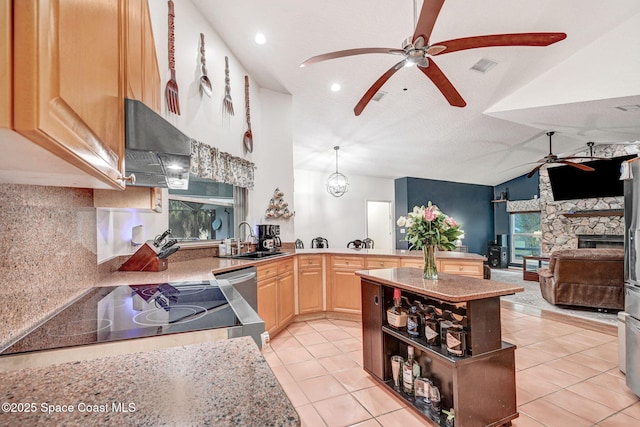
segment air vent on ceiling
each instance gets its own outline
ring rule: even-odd
[[[497,65],[497,62],[493,60],[486,58],[482,58],[469,69],[483,73],[486,73],[496,65]]]
[[[378,91],[372,98],[373,101],[379,101],[388,93],[383,91],[382,91]]]

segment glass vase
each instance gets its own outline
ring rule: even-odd
[[[436,244],[426,244],[423,248],[424,261],[423,274],[423,279],[437,280],[438,276],[435,253],[436,251]]]

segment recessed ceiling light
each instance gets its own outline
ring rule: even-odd
[[[266,42],[266,38],[264,34],[262,33],[257,33],[255,36],[255,42],[260,45],[264,45]]]
[[[640,105],[634,104],[636,105],[632,105],[618,106],[614,108],[627,112],[630,111],[640,111]]]
[[[469,69],[483,73],[487,72],[494,67],[497,63],[496,61],[486,58],[482,58]]]
[[[331,86],[331,90],[334,92],[340,91],[341,89],[341,85],[337,83],[333,83]]]

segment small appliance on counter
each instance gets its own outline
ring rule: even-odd
[[[169,239],[171,232],[170,228],[154,239],[151,243],[147,242],[142,245],[132,256],[119,267],[118,271],[141,271],[154,272],[163,271],[168,268],[168,257],[181,248],[176,245],[178,241],[175,239]]]
[[[280,233],[280,225],[270,225],[258,224],[258,244],[257,251],[269,251],[271,252],[278,251],[281,246]]]

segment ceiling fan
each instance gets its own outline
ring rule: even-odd
[[[590,156],[575,156],[559,157],[552,153],[552,137],[556,132],[550,131],[545,133],[549,138],[549,153],[543,158],[538,161],[539,164],[532,170],[528,173],[527,178],[531,178],[543,165],[550,164],[559,163],[568,165],[582,170],[588,172],[594,171],[594,168],[581,163],[572,162],[568,160],[580,159],[599,160],[610,160],[609,158],[595,157],[593,155],[593,150],[594,142],[588,142],[587,145],[590,151]]]
[[[466,102],[433,60],[434,56],[441,55],[458,51],[493,46],[547,46],[567,38],[565,33],[523,33],[488,35],[454,39],[431,44],[429,39],[438,16],[445,0],[424,0],[420,14],[416,22],[416,26],[413,36],[405,40],[402,49],[390,48],[357,48],[327,53],[311,57],[302,63],[302,67],[326,60],[362,54],[379,53],[395,54],[405,56],[402,60],[388,70],[370,87],[354,108],[355,115],[359,116],[372,98],[392,75],[405,66],[416,65],[436,86],[452,106],[462,107],[466,106]],[[414,2],[414,17],[416,9]]]

